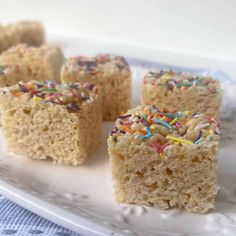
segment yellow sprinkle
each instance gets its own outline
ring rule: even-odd
[[[164,157],[163,153],[160,153],[159,155],[162,160]]]
[[[150,126],[151,130],[154,131],[156,129],[157,125],[155,124],[154,124]]]
[[[135,113],[136,116],[139,116],[139,112],[137,110]]]
[[[214,131],[212,130],[209,131],[211,136],[212,135],[214,134]]]
[[[189,111],[185,111],[185,115],[190,115],[194,112]]]
[[[173,78],[173,75],[169,74],[165,74],[161,76],[160,79],[169,80]]]
[[[174,141],[174,144],[178,144],[180,143],[176,141],[175,143]]]
[[[178,119],[177,116],[176,118],[172,120],[169,124],[171,125],[175,124]]]
[[[33,97],[33,101],[38,102],[44,99],[41,98],[36,96],[35,96]]]
[[[165,115],[164,117],[163,117],[159,119],[165,121],[166,119]]]
[[[193,144],[193,142],[185,139],[179,138],[174,137],[174,136],[169,135],[165,138],[170,139],[174,141],[181,142],[179,143]]]

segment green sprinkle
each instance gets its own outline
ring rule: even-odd
[[[41,91],[45,92],[49,91],[47,92],[56,91],[58,90],[54,88],[53,88],[45,88],[41,89]]]
[[[181,115],[182,114],[178,114],[164,113],[159,113],[161,114],[169,117],[172,118],[180,117]]]
[[[179,84],[176,84],[176,86],[177,88],[182,87],[190,87],[194,84],[190,83],[183,83]]]
[[[0,65],[0,73],[4,73],[3,72],[5,69],[6,68],[2,65]]]

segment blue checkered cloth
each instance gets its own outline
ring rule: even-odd
[[[79,235],[69,230],[55,224],[49,221],[44,219],[37,215],[25,209],[11,201],[7,199],[0,195],[0,236],[10,236],[8,235],[17,236],[73,236],[77,236]]]

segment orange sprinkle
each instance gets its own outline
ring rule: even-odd
[[[147,131],[145,130],[141,130],[141,129],[137,131],[141,132],[143,134],[147,134]]]
[[[162,116],[164,117],[160,118],[160,120],[165,121],[167,120],[167,117],[166,116]]]
[[[134,131],[128,127],[124,125],[121,125],[121,128],[127,132],[131,133],[132,135],[134,132]]]
[[[147,115],[150,116],[151,115],[150,111],[145,109],[146,110],[144,110]]]
[[[15,94],[13,95],[18,97],[22,95],[24,93],[20,92],[16,92],[18,93],[13,93]]]

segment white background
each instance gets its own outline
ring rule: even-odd
[[[236,75],[236,1],[232,0],[181,0],[177,1],[171,0],[99,0],[39,0],[0,0],[0,22],[4,22],[13,21],[19,19],[38,19],[44,22],[48,29],[54,29],[72,32],[86,38],[106,40],[133,45],[141,47],[147,47],[150,49],[181,53],[219,60],[216,64],[219,68],[222,60],[225,65],[218,69],[223,69],[232,76]]]

